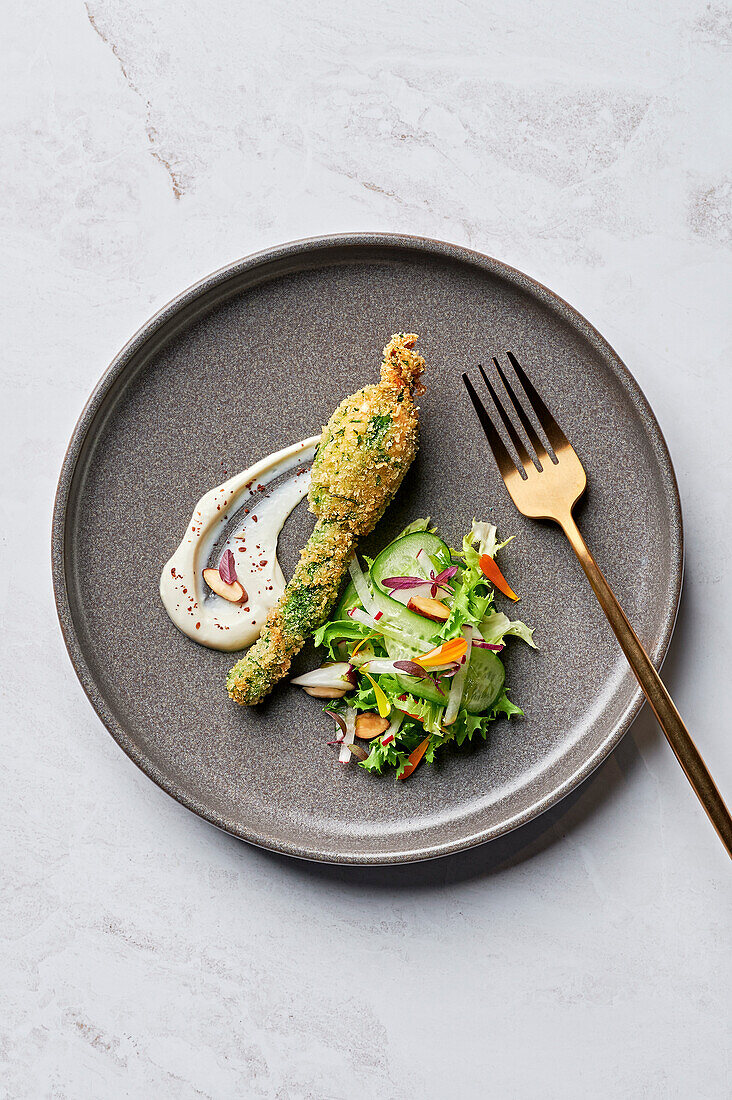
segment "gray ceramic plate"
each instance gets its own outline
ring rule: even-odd
[[[113,362],[89,400],[73,435],[61,475],[54,516],[53,570],[61,624],[75,669],[93,705],[120,746],[161,787],[200,816],[247,841],[291,855],[343,863],[392,863],[441,856],[501,835],[547,809],[585,778],[616,745],[640,708],[641,695],[567,544],[557,530],[522,519],[508,499],[460,381],[460,371],[511,348],[530,371],[586,466],[590,490],[578,514],[584,533],[655,662],[661,663],[672,633],[682,580],[682,524],[675,476],[659,426],[634,379],[600,335],[566,303],[521,273],[484,256],[450,245],[408,237],[356,235],[295,242],[234,263],[185,292],[144,326]],[[232,657],[196,646],[171,625],[157,595],[159,571],[180,538],[195,500],[223,478],[276,449],[317,432],[341,398],[376,378],[382,345],[395,330],[416,331],[428,364],[420,456],[370,545],[380,545],[416,516],[430,514],[453,546],[477,515],[518,536],[502,554],[503,568],[523,597],[520,616],[536,626],[538,654],[516,642],[506,656],[508,683],[527,718],[496,723],[489,743],[452,753],[403,784],[340,765],[325,743],[332,733],[317,701],[285,685],[257,710],[243,710],[227,700],[223,681]],[[280,556],[287,574],[311,525],[302,505],[283,531]]]

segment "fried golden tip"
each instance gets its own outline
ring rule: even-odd
[[[419,353],[413,350],[418,338],[416,334],[400,333],[393,335],[383,351],[383,360],[381,370],[381,381],[401,389],[405,387],[414,388],[414,392],[419,395],[425,391],[418,380],[425,367],[425,360]]]

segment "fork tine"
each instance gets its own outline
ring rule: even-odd
[[[481,364],[478,367],[485,384],[498,411],[508,435],[527,474],[532,464],[532,460],[521,438],[510,419],[496,393],[493,386]]]
[[[463,372],[462,379],[470,397],[487,438],[492,452],[502,477],[505,479],[516,467],[489,415],[477,394],[468,375]]]
[[[493,362],[502,381],[510,401],[526,433],[530,443],[533,447],[540,462],[544,462],[551,459],[543,443],[526,413],[521,402],[518,398],[515,391],[496,357],[494,357]]]
[[[538,394],[513,353],[509,351],[507,355],[531,405],[555,452],[559,449],[569,446],[568,440]]]

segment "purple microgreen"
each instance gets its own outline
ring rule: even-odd
[[[341,715],[332,711],[328,711],[341,731],[342,736],[335,741],[331,742],[327,744],[336,744],[341,742],[347,731],[345,720]]]
[[[234,584],[237,580],[237,576],[234,557],[231,549],[226,549],[222,555],[218,565],[218,569],[221,579],[227,584]]]
[[[433,682],[435,687],[440,694],[444,696],[447,694],[444,691],[440,686],[437,675],[432,673],[429,678]]]
[[[385,587],[400,590],[413,588],[427,583],[424,578],[420,578],[411,576],[403,576],[401,577],[395,577],[385,578],[382,582]]]
[[[438,584],[444,581],[451,579],[457,572],[458,567],[455,564],[439,573],[436,577],[433,578]]]
[[[444,570],[436,575],[434,569],[430,569],[430,579],[432,582],[430,592],[432,599],[437,598],[439,589],[441,589],[448,594],[453,594],[453,587],[443,583],[450,578],[458,571],[456,566]]]
[[[488,649],[495,652],[499,652],[506,647],[502,644],[495,644],[489,643],[481,639],[475,639],[474,637],[472,645],[478,648]]]
[[[419,679],[423,679],[425,676],[425,670],[417,662],[406,660],[394,661],[394,666],[395,668]]]

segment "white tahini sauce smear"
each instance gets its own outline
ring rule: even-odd
[[[181,543],[164,568],[160,583],[161,599],[173,623],[190,638],[209,647],[226,651],[239,650],[253,643],[259,635],[269,610],[277,603],[286,585],[276,555],[278,536],[286,519],[309,489],[311,464],[320,436],[315,436],[276,452],[207,493],[197,504]],[[220,555],[230,548],[235,560],[237,577],[248,596],[241,604],[234,604],[213,593],[203,580],[202,573],[207,566],[217,567]],[[212,551],[233,513],[239,513],[240,522],[234,525],[225,543],[219,548],[216,560],[211,560]],[[296,472],[268,493],[262,494],[262,487],[291,470]]]

